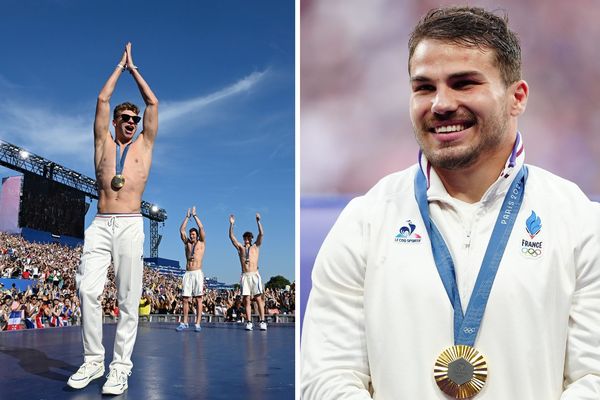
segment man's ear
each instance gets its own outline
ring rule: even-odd
[[[528,98],[529,90],[528,84],[523,80],[514,83],[509,87],[510,95],[510,116],[516,117],[520,115],[525,111],[527,103]]]

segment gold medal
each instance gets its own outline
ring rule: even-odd
[[[111,186],[116,189],[119,189],[123,187],[125,182],[125,179],[123,175],[118,174],[113,177],[111,182]]]
[[[464,399],[472,397],[478,394],[484,386],[488,375],[487,363],[483,355],[474,348],[467,345],[456,345],[446,349],[440,354],[435,363],[434,370],[434,377],[438,386],[443,392],[452,397],[458,399]]]

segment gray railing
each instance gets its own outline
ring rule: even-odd
[[[174,323],[182,321],[183,315],[181,314],[150,314],[147,316],[140,316],[139,321],[158,322],[170,322]],[[275,323],[295,323],[295,315],[291,314],[280,314],[278,315],[269,315],[265,316],[266,322],[271,324]],[[219,315],[209,315],[207,314],[202,316],[202,323],[225,323],[225,316]],[[116,323],[119,319],[111,316],[104,316],[103,323]],[[188,323],[194,323],[196,318],[195,314],[188,314]],[[253,314],[252,317],[253,322],[258,322],[259,318],[258,314]]]

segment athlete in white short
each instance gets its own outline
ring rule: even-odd
[[[183,288],[182,293],[183,291],[182,297],[186,298],[203,296],[204,275],[201,269],[186,271],[183,278],[182,285]],[[195,232],[192,233],[195,234]]]
[[[110,263],[114,264],[118,303],[120,315],[116,330],[113,358],[107,380],[102,389],[103,394],[122,394],[128,387],[128,378],[132,369],[131,357],[136,337],[138,322],[138,307],[142,291],[144,231],[142,217],[140,213],[142,197],[146,184],[152,159],[152,153],[158,127],[158,101],[132,60],[131,43],[128,43],[118,64],[98,95],[94,125],[94,139],[96,184],[98,188],[98,214],[86,230],[82,257],[76,276],[77,289],[81,301],[84,362],[77,372],[69,378],[68,385],[79,390],[104,374],[104,348],[102,344],[102,311],[99,300],[104,288]],[[129,71],[138,86],[146,106],[143,116],[143,129],[134,141],[134,136],[141,120],[140,111],[136,105],[127,102],[116,106],[113,112],[114,138],[109,130],[110,116],[110,99],[120,76],[125,69]]]
[[[260,220],[260,214],[257,212],[256,217],[258,228],[258,234],[256,242],[252,244],[253,235],[250,231],[243,234],[244,244],[241,244],[235,237],[233,230],[235,219],[235,215],[230,215],[230,223],[229,236],[232,243],[237,250],[242,270],[242,274],[240,284],[242,289],[242,293],[246,316],[246,324],[245,329],[249,331],[253,330],[251,311],[251,299],[254,298],[258,304],[259,318],[259,326],[260,330],[267,330],[267,325],[265,319],[264,301],[262,280],[258,271],[258,264],[259,252],[263,237],[263,229]]]
[[[185,247],[186,263],[186,272],[184,275],[182,284],[183,288],[182,296],[183,300],[183,318],[176,330],[179,332],[188,329],[188,316],[190,299],[195,298],[197,309],[195,323],[195,331],[200,333],[203,304],[202,305],[204,290],[204,276],[202,270],[202,262],[205,250],[205,232],[202,224],[196,213],[195,205],[190,212],[189,208],[180,228],[180,235]],[[189,231],[189,239],[186,234],[187,224],[191,215],[196,222],[198,228],[191,228]]]
[[[257,270],[252,272],[243,272],[241,276],[240,283],[241,288],[242,296],[248,296],[252,297],[262,295],[263,293],[263,286],[261,277]]]

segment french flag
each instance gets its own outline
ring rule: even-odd
[[[10,313],[6,330],[22,330],[23,328],[21,321],[23,317],[24,314],[22,310],[15,310]]]

